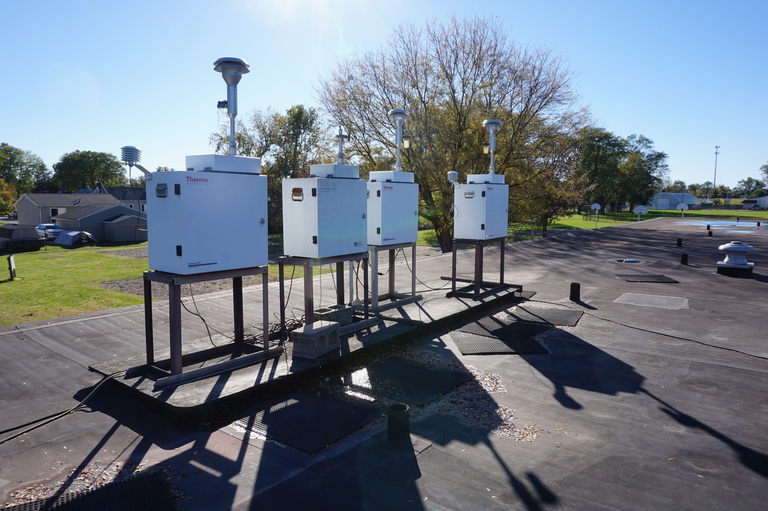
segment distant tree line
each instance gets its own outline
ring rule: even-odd
[[[735,187],[730,187],[720,184],[713,189],[713,183],[709,181],[687,184],[681,180],[676,180],[672,182],[668,180],[664,182],[660,191],[672,193],[689,193],[701,199],[715,199],[738,198],[751,199],[766,196],[768,196],[768,174],[768,164],[764,164],[760,170],[764,172],[763,179],[758,179],[750,177],[739,181]]]
[[[404,109],[410,112],[404,128],[411,145],[402,152],[402,170],[413,172],[420,189],[420,211],[423,221],[434,227],[440,246],[447,251],[452,241],[453,189],[446,176],[449,171],[457,171],[462,181],[469,174],[488,173],[489,158],[481,148],[487,140],[483,119],[501,120],[495,155],[495,170],[510,186],[509,221],[534,224],[546,235],[547,226],[561,216],[594,203],[613,210],[647,203],[656,191],[686,191],[699,196],[752,196],[765,194],[765,180],[746,179],[733,190],[721,186],[711,191],[711,183],[686,185],[668,180],[667,154],[656,149],[651,139],[637,134],[622,137],[595,124],[586,108],[580,105],[572,84],[572,74],[561,60],[551,51],[515,44],[497,19],[473,18],[418,26],[406,23],[397,28],[382,47],[339,62],[316,86],[319,108],[297,105],[280,114],[270,109],[255,111],[238,119],[238,154],[262,158],[262,172],[269,177],[268,194],[272,228],[281,229],[281,182],[283,178],[308,176],[310,164],[336,162],[336,134],[340,125],[349,136],[344,155],[345,162],[360,165],[362,179],[371,171],[395,169],[395,127],[387,116],[390,109]],[[49,171],[38,157],[3,143],[0,148],[0,197],[32,191],[73,191],[81,187],[127,185],[121,163],[112,155],[81,150],[67,154]],[[227,152],[228,133],[224,126],[209,139],[216,152]],[[768,163],[759,170],[768,178]]]
[[[79,189],[112,186],[124,186],[128,184],[122,165],[115,156],[107,153],[90,151],[75,151],[63,155],[57,163],[53,165],[53,171],[49,170],[40,157],[2,141],[0,145],[0,213],[6,213],[11,210],[14,202],[24,193],[57,192],[73,192]]]

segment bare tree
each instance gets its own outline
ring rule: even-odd
[[[576,99],[570,85],[570,73],[556,56],[546,50],[522,48],[509,41],[500,22],[490,19],[476,18],[460,20],[454,18],[446,24],[432,22],[421,28],[409,24],[398,26],[382,49],[361,54],[339,64],[318,86],[319,101],[333,119],[349,131],[352,151],[365,171],[392,169],[395,155],[394,128],[387,116],[389,109],[404,108],[410,112],[404,129],[411,137],[411,148],[403,153],[403,169],[413,171],[420,186],[421,214],[432,223],[442,250],[449,251],[452,235],[452,189],[446,178],[446,172],[457,171],[462,179],[467,173],[485,173],[489,162],[482,152],[482,143],[486,135],[482,125],[483,119],[500,119],[503,124],[497,140],[496,172],[506,174],[514,188],[517,173],[529,168],[529,155],[551,130],[552,136],[584,112],[573,110]]]

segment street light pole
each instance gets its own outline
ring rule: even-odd
[[[713,188],[713,195],[714,197],[716,186],[717,164],[717,162],[719,151],[719,147],[721,146],[715,146],[715,163],[714,167]]]

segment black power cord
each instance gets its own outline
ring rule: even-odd
[[[5,438],[0,441],[0,445],[32,431],[82,409],[85,408],[86,403],[91,399],[104,383],[113,378],[124,375],[126,371],[118,371],[103,377],[88,395],[76,405],[66,410],[43,417],[30,422],[23,425],[7,429],[1,433],[5,433],[23,427],[24,429]]]

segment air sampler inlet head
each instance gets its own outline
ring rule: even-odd
[[[229,155],[236,155],[235,127],[235,118],[237,115],[237,86],[243,74],[249,73],[249,65],[242,59],[231,57],[225,57],[217,60],[214,64],[214,70],[221,73],[223,78],[227,85],[227,109],[230,120],[230,134]]]

